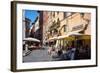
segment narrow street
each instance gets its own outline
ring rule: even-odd
[[[41,62],[46,61],[51,61],[52,59],[53,58],[49,55],[48,54],[47,49],[49,48],[44,48],[46,49],[40,49],[34,50],[28,55],[24,57],[23,58],[23,62],[40,62],[43,61]]]

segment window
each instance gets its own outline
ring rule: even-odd
[[[65,20],[66,16],[66,13],[65,11],[63,16],[65,17],[63,17]]]
[[[67,15],[68,16],[66,17],[71,16],[72,12],[68,12]]]
[[[60,26],[60,21],[58,17],[57,22],[57,28],[61,27]]]
[[[55,12],[53,12],[53,17],[55,17]]]
[[[65,25],[62,27],[64,28],[64,32],[68,31],[67,30],[67,26]]]
[[[57,13],[58,16],[59,12],[59,10]]]

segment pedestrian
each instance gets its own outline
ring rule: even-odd
[[[73,60],[75,59],[75,55],[76,49],[74,46],[71,48],[71,54],[70,59]]]

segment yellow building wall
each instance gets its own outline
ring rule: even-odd
[[[47,21],[45,28],[46,26],[45,30],[46,28],[49,29],[49,28],[52,24],[53,21],[57,22],[58,17],[60,21],[60,27],[56,29],[60,29],[59,30],[61,34],[62,35],[66,35],[67,33],[72,31],[73,27],[77,27],[76,26],[89,24],[86,30],[85,31],[84,35],[85,34],[89,34],[90,36],[91,32],[91,22],[90,24],[91,20],[91,14],[89,13],[85,13],[83,18],[80,14],[81,13],[77,13],[79,12],[73,14],[73,15],[68,17],[64,19],[64,12],[58,12],[60,13],[54,12],[48,12],[48,14],[50,18],[48,18],[48,23]],[[68,26],[67,27],[66,30],[68,31],[64,32],[63,24],[64,25]],[[49,35],[49,38],[52,38],[54,36]],[[87,21],[85,20],[89,20],[89,23]],[[55,16],[52,15],[55,13]],[[77,30],[77,29],[76,28],[76,30]]]
[[[61,26],[60,31],[62,35],[66,35],[67,33],[68,32],[64,32],[64,27],[62,26],[67,25],[67,20],[65,18],[62,22],[61,20],[60,28]],[[66,30],[67,30],[67,29],[66,28]]]
[[[82,30],[84,28],[86,24],[89,24],[88,26],[87,29],[86,29],[84,34],[89,34],[90,36],[91,32],[91,23],[90,23],[91,21],[91,14],[87,13],[84,14],[84,17],[81,16],[80,13],[76,13],[69,17],[65,19],[61,18],[63,17],[63,13],[60,13],[59,16],[60,19],[61,17],[60,21],[61,19],[60,24],[60,31],[62,35],[66,35],[68,31],[69,32],[71,32],[74,26],[75,27],[80,25],[84,25],[83,26]],[[63,25],[67,25],[67,31],[66,33],[65,31],[64,33]],[[89,20],[89,23],[87,21],[85,20]]]
[[[90,35],[91,35],[91,26],[90,23],[85,31],[85,34]]]
[[[73,16],[69,17],[68,22],[69,31],[72,31],[72,28],[81,24],[83,24],[83,22],[79,13],[75,13]]]
[[[85,29],[85,34],[91,35],[91,14],[90,13],[86,13],[84,17],[85,19],[89,20],[89,23],[87,24],[89,24],[86,30]]]

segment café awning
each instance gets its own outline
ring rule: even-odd
[[[35,42],[39,42],[41,41],[35,38],[27,37],[29,38],[24,38],[23,42],[24,41],[30,41]]]
[[[78,37],[78,39],[91,39],[91,35],[79,33],[77,32],[70,32],[66,35],[69,37]]]

